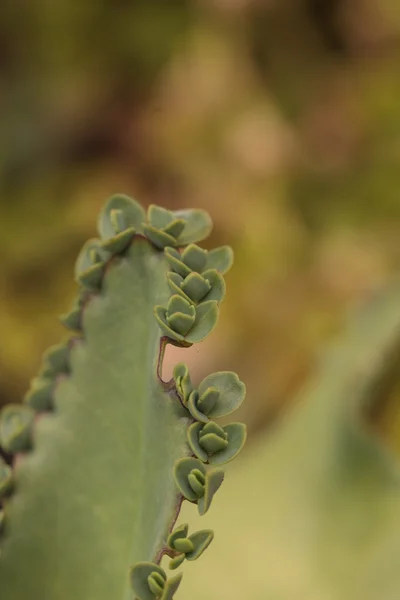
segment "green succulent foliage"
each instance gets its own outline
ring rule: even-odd
[[[87,241],[76,261],[75,270],[75,277],[76,281],[86,288],[90,290],[96,291],[100,289],[102,282],[107,260],[111,256],[103,249],[100,241],[95,238]]]
[[[222,428],[214,422],[210,421],[204,425],[202,422],[193,423],[188,430],[188,442],[191,449],[195,456],[206,463],[217,464],[223,464],[233,459],[240,452],[244,445],[246,440],[246,426],[242,423],[231,423]]]
[[[172,247],[166,247],[165,254],[172,271],[168,274],[168,281],[172,294],[170,301],[166,306],[159,305],[155,307],[156,317],[161,328],[170,339],[189,344],[195,343],[204,339],[214,328],[218,320],[219,306],[225,295],[225,284],[222,275],[228,271],[232,263],[232,250],[227,246],[208,252],[192,242],[181,252]]]
[[[215,373],[206,377],[200,384],[197,389],[193,388],[188,368],[184,363],[179,363],[174,369],[173,375],[177,391],[180,396],[183,403],[189,410],[193,418],[200,422],[207,423],[212,419],[224,417],[236,410],[242,403],[246,394],[246,389],[245,384],[241,381],[236,373],[227,371]]]
[[[399,597],[400,583],[399,565],[400,547],[400,470],[398,458],[376,434],[366,419],[371,410],[376,410],[399,381],[400,342],[400,287],[398,283],[372,301],[349,325],[349,332],[320,360],[320,372],[303,391],[292,409],[266,439],[261,437],[247,453],[246,460],[238,461],[220,491],[218,500],[207,519],[212,528],[217,523],[219,534],[203,558],[183,581],[182,594],[194,600],[246,599],[313,600],[394,600]],[[239,540],[247,540],[245,556]],[[197,526],[195,517],[191,526]]]
[[[195,458],[188,457],[181,459],[175,463],[174,474],[177,485],[183,496],[189,501],[197,504],[199,514],[204,515],[208,510],[215,494],[221,485],[224,478],[224,472],[220,469],[216,469],[206,468],[202,462]]]
[[[189,525],[185,523],[175,529],[168,538],[167,543],[168,547],[174,555],[174,556],[170,562],[170,569],[175,569],[180,566],[185,559],[192,561],[200,557],[210,544],[214,537],[214,532],[211,530],[202,530],[188,536]]]
[[[168,579],[164,570],[157,564],[149,562],[139,562],[131,571],[131,582],[134,593],[141,600],[172,600],[173,597],[181,582],[182,574],[179,574],[172,578]]]
[[[11,453],[21,452],[30,448],[32,439],[32,431],[35,413],[31,407],[15,404],[8,404],[0,412],[0,445],[6,452]]]
[[[63,325],[68,329],[74,331],[82,332],[82,319],[83,309],[86,303],[90,298],[91,292],[87,289],[83,288],[79,290],[79,291],[74,301],[73,301],[71,309],[65,314],[61,315],[60,320]]]
[[[210,234],[212,227],[212,222],[207,212],[200,210],[194,210],[170,211],[154,205],[150,205],[147,214],[147,221],[143,223],[142,228],[144,235],[157,247],[162,249],[166,247],[177,247],[184,246],[192,242],[197,242],[202,240]]]
[[[166,249],[166,257],[171,267],[172,271],[184,278],[188,276],[193,272],[203,275],[210,271],[215,270],[222,274],[227,274],[233,263],[233,254],[232,250],[229,246],[225,246],[209,251],[203,249],[194,244],[190,244],[181,254],[173,248]]]
[[[0,414],[0,446],[16,458],[12,468],[0,460],[0,586],[7,600],[19,600],[30,597],[45,600],[172,600],[183,575],[168,578],[160,565],[163,555],[170,555],[174,569],[185,559],[194,560],[202,554],[213,538],[212,532],[204,529],[188,537],[183,529],[171,534],[184,498],[197,505],[200,515],[206,512],[225,474],[192,456],[188,430],[195,421],[174,383],[161,380],[162,362],[166,344],[170,342],[184,346],[204,338],[215,325],[225,288],[221,273],[213,267],[202,279],[197,271],[176,294],[171,288],[171,274],[166,243],[181,248],[190,243],[187,262],[200,268],[196,257],[208,255],[193,244],[209,233],[212,222],[204,211],[170,211],[151,205],[147,214],[137,202],[120,194],[109,199],[98,219],[99,237],[86,242],[74,267],[79,290],[71,311],[61,318],[65,325],[77,333],[45,353],[41,369],[20,405],[7,405]],[[159,307],[165,307],[164,321],[160,322]],[[229,441],[233,437],[224,429]]]
[[[140,230],[142,224],[145,218],[145,212],[141,205],[124,195],[115,195],[109,201],[100,215],[98,222],[98,230],[100,235],[102,248],[112,254],[117,254],[123,252],[131,242],[136,232]]]

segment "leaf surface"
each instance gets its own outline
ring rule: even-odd
[[[84,310],[83,325],[84,339],[74,344],[71,353],[71,374],[59,381],[55,394],[55,412],[39,417],[34,434],[34,450],[19,459],[16,469],[16,489],[6,504],[6,530],[2,541],[0,567],[0,595],[8,600],[39,599],[44,600],[131,600],[133,596],[129,580],[129,569],[137,561],[153,561],[168,535],[168,529],[177,511],[178,493],[172,475],[174,462],[187,454],[186,438],[187,420],[179,403],[168,395],[156,375],[161,333],[153,314],[154,305],[167,302],[170,295],[166,277],[168,266],[163,254],[157,251],[144,239],[136,237],[126,255],[113,259],[106,271],[101,292],[91,298]]]

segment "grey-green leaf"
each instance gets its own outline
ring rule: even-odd
[[[54,404],[53,395],[55,384],[54,379],[40,377],[34,379],[31,384],[31,386],[24,398],[24,403],[30,406],[34,411],[47,411],[52,409]]]
[[[152,576],[153,573],[159,574],[164,582],[166,581],[166,575],[164,570],[160,566],[148,561],[141,561],[134,566],[131,570],[130,577],[132,587],[135,594],[139,600],[155,600],[156,596],[150,589],[148,583],[148,578]]]
[[[233,262],[233,249],[229,246],[222,246],[208,252],[207,263],[207,269],[215,269],[222,274],[224,274],[228,272],[232,266]]]
[[[201,396],[209,388],[218,388],[220,395],[218,401],[213,408],[207,415],[211,418],[217,418],[228,415],[239,407],[242,403],[245,397],[246,392],[246,388],[243,382],[241,381],[236,373],[227,371],[223,371],[212,374],[204,379],[199,386],[198,391]]]
[[[160,305],[156,305],[154,308],[154,313],[159,326],[164,334],[171,339],[174,340],[183,342],[185,338],[184,339],[184,335],[183,335],[173,329],[167,321],[166,308]]]
[[[175,463],[174,470],[174,477],[179,490],[185,498],[191,502],[196,502],[198,498],[197,494],[193,490],[189,483],[188,478],[191,472],[196,469],[206,475],[206,470],[202,462],[195,458],[187,457],[189,458],[182,458]]]
[[[186,224],[184,229],[178,239],[178,245],[183,246],[192,243],[198,242],[206,238],[212,232],[212,222],[210,216],[206,211],[199,209],[186,209],[184,210],[174,211],[175,218],[181,218],[185,220]]]
[[[215,269],[208,269],[202,273],[203,278],[207,280],[212,288],[205,298],[205,300],[216,300],[219,304],[224,300],[226,292],[226,286],[225,281],[221,274]]]
[[[193,389],[190,376],[188,367],[183,363],[179,363],[174,367],[173,376],[178,393],[180,395],[183,402],[186,403],[189,396]]]
[[[150,204],[148,208],[147,215],[148,222],[156,229],[163,230],[175,220],[174,213],[162,207],[152,204]]]
[[[172,247],[166,247],[164,251],[167,260],[173,272],[177,274],[184,278],[189,275],[192,271],[190,267],[189,267],[182,261],[180,253]]]
[[[173,570],[179,567],[185,560],[185,553],[184,555],[183,553],[179,555],[170,560],[169,567],[172,571]]]
[[[200,515],[204,515],[208,511],[212,501],[213,497],[220,487],[223,481],[224,477],[224,472],[220,469],[207,469],[206,475],[205,490],[204,495],[198,501],[198,511]]]
[[[186,523],[179,526],[172,532],[170,534],[168,537],[167,544],[171,549],[175,549],[175,548],[174,544],[177,539],[182,538],[186,538],[188,533],[189,527],[190,526]]]
[[[198,305],[196,309],[196,317],[193,326],[190,331],[185,337],[186,342],[196,343],[201,341],[211,333],[217,323],[219,311],[218,310],[218,303],[214,301],[208,301]]]
[[[246,441],[247,434],[246,425],[242,423],[231,423],[223,427],[225,433],[227,434],[227,446],[219,451],[209,456],[209,460],[210,464],[218,465],[227,463],[237,456],[242,449]]]
[[[69,357],[70,352],[68,344],[64,343],[53,346],[44,354],[43,361],[44,365],[40,373],[42,377],[52,377],[62,373],[68,373],[70,368]]]
[[[164,249],[165,247],[172,246],[172,247],[176,245],[176,241],[173,236],[160,229],[158,229],[148,224],[144,224],[142,227],[144,233],[149,240],[159,249]]]
[[[173,600],[175,594],[181,583],[183,575],[182,573],[178,573],[175,577],[168,579],[164,587],[164,591],[162,596],[161,596],[160,600]]]
[[[0,445],[6,452],[15,453],[25,451],[29,449],[31,445],[32,435],[32,428],[35,414],[32,408],[26,405],[16,404],[8,404],[1,409],[0,414]]]
[[[77,282],[90,289],[96,290],[100,288],[101,283],[103,276],[105,267],[105,263],[109,257],[109,254],[102,248],[100,240],[94,238],[87,241],[84,245],[77,259],[75,266],[75,278]]]
[[[192,553],[186,554],[186,559],[192,561],[197,559],[201,556],[211,543],[214,537],[214,532],[211,530],[202,530],[192,534],[189,538],[195,547]]]
[[[123,194],[116,194],[110,198],[99,215],[98,224],[98,229],[103,242],[113,238],[116,234],[112,221],[111,215],[112,211],[117,210],[122,212],[124,223],[126,229],[131,228],[140,232],[142,223],[146,220],[146,215],[142,206],[135,200]]]

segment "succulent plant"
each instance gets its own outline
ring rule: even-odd
[[[170,557],[169,567],[174,570],[185,560],[196,560],[212,542],[214,532],[202,529],[189,535],[187,523],[174,529],[183,500],[196,504],[200,515],[207,511],[225,476],[220,466],[238,454],[246,438],[246,426],[236,423],[221,427],[211,420],[229,413],[242,403],[246,389],[235,373],[221,371],[206,378],[194,388],[186,365],[177,365],[171,382],[161,379],[164,352],[168,343],[186,347],[205,338],[214,328],[225,293],[224,273],[232,266],[232,250],[226,246],[207,252],[197,245],[211,230],[211,218],[202,210],[169,211],[151,204],[147,212],[135,201],[123,195],[116,195],[107,202],[98,220],[99,237],[86,242],[76,262],[75,275],[79,287],[76,300],[61,320],[73,335],[46,353],[40,370],[21,404],[7,405],[0,414],[0,445],[6,454],[12,456],[12,468],[0,459],[0,590],[7,600],[37,599],[46,600],[172,600],[183,575],[168,576],[161,564],[163,557]]]

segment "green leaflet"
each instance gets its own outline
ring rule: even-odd
[[[188,524],[183,524],[175,529],[170,535],[167,541],[168,548],[178,554],[170,561],[170,569],[175,569],[186,559],[190,561],[197,560],[207,548],[213,540],[214,534],[212,530],[202,530],[188,536]]]
[[[5,451],[11,453],[22,452],[31,449],[32,431],[35,413],[32,407],[15,404],[8,404],[0,412],[0,445]]]
[[[185,373],[179,388],[159,378],[165,346],[170,340],[185,347],[206,337],[216,323],[219,305],[226,291],[220,269],[228,267],[230,250],[217,251],[213,267],[201,275],[193,272],[187,280],[178,281],[178,294],[171,290],[170,266],[164,246],[170,240],[184,254],[183,244],[200,240],[211,230],[210,218],[204,211],[189,210],[176,213],[151,205],[147,214],[138,203],[120,194],[109,199],[98,220],[100,238],[87,241],[76,262],[75,276],[80,288],[71,311],[61,319],[67,327],[80,335],[53,347],[45,354],[39,376],[34,379],[21,405],[7,405],[0,414],[0,445],[10,453],[17,454],[13,470],[0,460],[0,591],[9,600],[35,599],[51,600],[172,600],[183,575],[167,576],[159,564],[164,554],[170,554],[174,569],[185,559],[196,560],[213,540],[213,531],[203,530],[177,540],[175,548],[167,545],[184,497],[197,504],[200,515],[206,513],[225,473],[191,457],[188,430],[194,419],[180,396],[189,376]],[[199,258],[213,255],[192,244],[184,258],[195,267]],[[196,497],[187,498],[183,490],[196,489]],[[156,310],[162,307],[165,327]],[[184,470],[188,460],[193,468]],[[238,452],[237,434],[234,451]]]
[[[246,426],[241,423],[230,423],[224,427],[220,427],[214,422],[210,421],[205,425],[201,422],[197,422],[191,425],[188,430],[188,442],[191,449],[198,459],[213,464],[223,464],[233,459],[242,449],[246,440]]]
[[[98,229],[101,239],[101,245],[103,249],[113,254],[123,252],[128,246],[132,240],[137,230],[138,232],[145,217],[145,213],[141,205],[124,195],[120,194],[112,197],[107,203],[100,215],[98,221]]]
[[[131,573],[131,583],[136,596],[141,600],[172,600],[174,593],[178,588],[182,578],[182,574],[177,575],[169,579],[163,569],[157,565],[150,562],[143,561],[137,564]]]
[[[183,403],[188,409],[195,420],[206,423],[210,421],[210,418],[216,419],[227,415],[239,408],[245,398],[246,390],[245,386],[236,373],[227,371],[214,373],[206,377],[200,384],[198,389],[194,389],[192,385],[188,368],[184,363],[180,363],[175,366],[173,375],[177,391],[180,396]]]
[[[207,519],[207,526],[217,526],[219,534],[196,567],[187,573],[182,585],[182,598],[217,600],[224,598],[238,600],[398,600],[400,587],[399,557],[400,553],[400,471],[398,462],[366,425],[363,414],[371,404],[376,404],[399,377],[400,333],[400,284],[374,300],[352,325],[348,334],[322,361],[320,374],[303,392],[299,403],[271,433],[268,440],[263,436],[231,470]],[[202,521],[191,518],[191,527],[197,527]],[[183,509],[183,520],[189,513]]]

